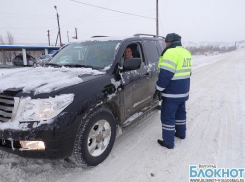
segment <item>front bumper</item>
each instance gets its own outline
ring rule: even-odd
[[[62,159],[67,158],[71,156],[73,151],[75,139],[76,139],[77,130],[81,121],[79,117],[74,118],[69,115],[57,118],[57,121],[55,121],[52,124],[42,125],[36,128],[31,128],[27,131],[6,129],[7,130],[0,130],[0,150],[4,150],[4,151],[28,158],[35,158],[58,159]],[[45,145],[45,150],[26,150],[21,148],[19,141],[43,141]],[[66,120],[66,125],[61,126],[54,123],[56,123],[65,124],[62,120]],[[75,120],[67,120],[72,118]],[[71,121],[68,124],[67,121]]]
[[[62,158],[62,153],[58,150],[60,141],[57,137],[60,134],[56,133],[56,134],[52,131],[31,131],[31,133],[35,133],[35,136],[31,136],[29,132],[29,131],[8,130],[3,130],[5,131],[0,131],[0,143],[0,150],[3,150],[10,153],[16,154],[23,157],[32,158],[40,158],[57,159]],[[22,149],[20,143],[19,145],[19,141],[43,141],[45,144],[45,150],[24,150]],[[13,141],[13,144],[11,144],[11,141]]]

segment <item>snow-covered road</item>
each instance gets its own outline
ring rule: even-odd
[[[199,57],[193,57],[194,65],[193,73],[191,79],[191,87],[190,98],[187,104],[187,138],[184,140],[176,139],[174,150],[169,150],[158,145],[156,141],[161,138],[161,130],[160,117],[156,111],[149,114],[142,120],[132,124],[125,129],[123,135],[118,138],[110,155],[103,163],[98,166],[91,169],[84,169],[78,168],[73,165],[62,160],[56,161],[29,159],[21,158],[17,156],[0,151],[0,182],[22,181],[40,181],[79,182],[83,181],[90,182],[173,182],[184,182],[188,181],[189,175],[189,165],[202,164],[215,164],[219,167],[225,168],[230,167],[245,168],[245,137],[244,133],[245,123],[245,48],[235,52],[215,56]]]

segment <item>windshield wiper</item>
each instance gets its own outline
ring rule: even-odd
[[[95,67],[90,65],[86,65],[76,64],[66,64],[61,66],[74,67],[80,68],[78,67],[88,68],[97,69],[101,69],[99,67]]]
[[[92,66],[88,65],[74,64],[66,64],[61,66],[74,67],[79,67],[92,68]]]
[[[53,63],[48,63],[44,65],[51,66],[56,66],[61,67],[61,65]]]

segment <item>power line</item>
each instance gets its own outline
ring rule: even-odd
[[[31,17],[36,16],[43,16],[41,17],[46,16],[53,17],[54,15],[40,14],[26,14],[12,13],[0,13],[0,15],[7,16],[12,16],[12,15],[16,17],[17,16],[21,16],[19,15],[23,16],[21,15],[26,16],[33,16]]]
[[[98,8],[106,10],[115,12],[129,15],[134,16],[145,18],[150,19],[154,19],[155,21],[156,18],[149,17],[145,16],[139,15],[134,14],[120,11],[107,8],[94,5],[78,1],[74,0],[69,0],[71,1],[82,4]]]
[[[88,20],[95,17],[101,13],[105,11],[106,10],[102,10],[96,11],[97,10],[93,10],[89,12],[84,15],[82,16],[84,17],[81,17],[74,21],[65,25],[64,27],[68,27],[70,25],[76,23],[76,25],[76,26],[87,21]],[[103,5],[105,4],[110,5],[115,4],[115,3],[119,1],[120,0],[113,0],[113,1],[109,3],[108,2],[106,3],[101,4]],[[71,27],[68,29],[72,29],[75,27]],[[81,22],[78,24],[75,22],[79,22],[79,21]],[[81,21],[79,20],[83,20]]]
[[[49,27],[10,27],[12,28],[8,27],[0,27],[0,28],[11,29],[25,29],[26,32],[26,29],[44,29],[51,28]],[[40,30],[42,31],[44,30]]]
[[[128,19],[130,18],[125,19],[113,20],[107,20],[103,21],[99,20],[91,22],[88,23],[94,24],[92,23],[97,23],[110,22],[116,22],[129,21],[139,20],[141,18],[137,17],[134,17],[136,18],[132,18]]]
[[[2,21],[6,23],[4,24],[7,24],[11,29],[12,27],[9,23],[4,20]],[[30,40],[29,37],[26,36],[22,33],[18,33],[25,36],[23,37],[26,37],[27,40]]]

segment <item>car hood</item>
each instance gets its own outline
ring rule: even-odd
[[[25,68],[3,69],[0,70],[0,78],[1,82],[0,87],[0,93],[1,93],[9,89],[18,89],[22,91],[22,93],[28,93],[33,92],[35,95],[43,93],[49,93],[55,91],[77,84],[81,83],[85,81],[90,80],[94,78],[94,76],[101,75],[105,74],[105,72],[100,71],[89,68],[71,68],[63,67],[59,68],[47,67],[39,67],[35,68]]]

